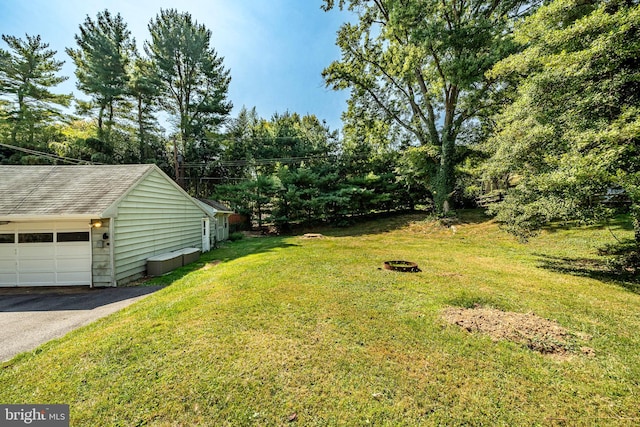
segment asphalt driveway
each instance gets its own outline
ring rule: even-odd
[[[117,311],[162,288],[160,287],[129,287],[92,289],[87,287],[61,287],[57,288],[0,288],[0,361],[6,361],[21,352],[32,350],[38,346],[52,339],[60,337],[71,331]]]

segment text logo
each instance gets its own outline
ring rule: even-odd
[[[30,426],[41,427],[69,427],[69,405],[30,405],[32,404],[18,405],[13,404],[11,405],[0,405],[0,427]]]

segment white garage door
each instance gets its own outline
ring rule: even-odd
[[[48,230],[44,225],[14,225],[12,232],[4,227],[0,232],[0,286],[48,286],[91,285],[91,252],[90,233],[84,223],[75,225],[67,223],[53,227],[49,226]]]

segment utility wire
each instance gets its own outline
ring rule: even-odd
[[[0,143],[0,147],[11,149],[46,158],[65,162],[78,165],[82,164],[101,165],[102,163],[84,160],[65,157],[56,155],[51,153],[47,153],[35,150],[28,149],[23,147],[19,147],[7,144]]]
[[[210,162],[194,162],[184,163],[184,167],[194,168],[195,167],[202,167],[212,163],[222,166],[235,166],[258,165],[266,165],[280,163],[295,163],[310,160],[329,159],[332,156],[326,155],[321,155],[319,156],[287,157],[275,158],[253,159],[245,159]]]

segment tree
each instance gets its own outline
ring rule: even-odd
[[[152,39],[145,43],[145,50],[157,73],[161,84],[162,104],[174,117],[177,125],[181,147],[187,162],[201,159],[202,149],[206,149],[208,135],[213,134],[231,111],[232,105],[226,98],[230,81],[230,73],[223,65],[223,58],[218,56],[211,44],[212,33],[204,26],[193,20],[189,13],[178,13],[175,9],[162,10],[148,26]],[[206,154],[217,155],[217,150],[208,149]]]
[[[488,175],[512,174],[518,184],[509,191],[503,203],[494,207],[498,219],[506,224],[512,232],[525,236],[553,220],[593,220],[610,216],[606,194],[609,189],[623,189],[631,201],[631,212],[634,224],[636,249],[640,248],[640,70],[640,10],[637,1],[607,1],[557,0],[539,9],[516,30],[516,41],[527,48],[520,53],[509,57],[496,65],[490,74],[514,85],[513,100],[497,119],[497,131],[490,141],[494,148],[494,155],[486,170]]]
[[[486,76],[485,72],[514,49],[509,34],[514,19],[526,12],[527,6],[538,2],[512,0],[443,2],[439,0],[340,0],[337,6],[359,12],[359,20],[357,24],[345,23],[338,33],[337,43],[342,52],[342,60],[333,62],[323,73],[326,83],[335,89],[352,89],[352,99],[362,99],[373,114],[389,118],[420,145],[435,148],[424,152],[436,154],[430,159],[436,166],[428,184],[434,196],[437,210],[444,213],[449,209],[455,186],[456,143],[466,124],[483,113],[491,104],[490,94],[496,89],[495,80]],[[334,0],[325,0],[324,9],[328,10],[336,6]]]
[[[74,36],[79,49],[66,48],[66,51],[73,60],[76,66],[77,88],[92,97],[93,103],[83,107],[88,110],[95,106],[98,111],[97,118],[98,138],[104,140],[107,144],[111,143],[112,130],[116,113],[117,103],[124,100],[129,94],[129,86],[131,62],[135,54],[135,41],[131,38],[131,34],[120,14],[114,16],[108,10],[98,13],[95,22],[88,15],[83,23],[79,27],[80,33]]]
[[[7,101],[3,115],[10,129],[10,142],[14,145],[27,145],[32,148],[46,148],[38,145],[44,141],[36,141],[36,133],[49,125],[52,120],[59,119],[62,115],[59,106],[68,106],[72,95],[62,95],[53,93],[51,89],[65,81],[68,77],[58,76],[64,62],[55,59],[56,51],[48,49],[49,45],[41,40],[41,36],[32,36],[26,35],[26,40],[2,34],[2,38],[9,47],[10,51],[0,50],[0,96],[7,96]]]
[[[229,120],[226,126],[225,138],[223,140],[222,161],[225,162],[224,171],[224,177],[234,180],[247,179],[251,177],[251,172],[247,166],[251,164],[255,157],[255,153],[253,147],[257,137],[256,128],[260,120],[255,107],[250,110],[243,106],[239,112],[237,117]]]
[[[139,160],[142,163],[156,158],[153,147],[153,142],[157,140],[158,128],[158,122],[155,114],[159,101],[161,82],[151,61],[139,57],[135,59],[129,84],[131,94],[134,99],[136,112],[135,120],[137,129]]]

